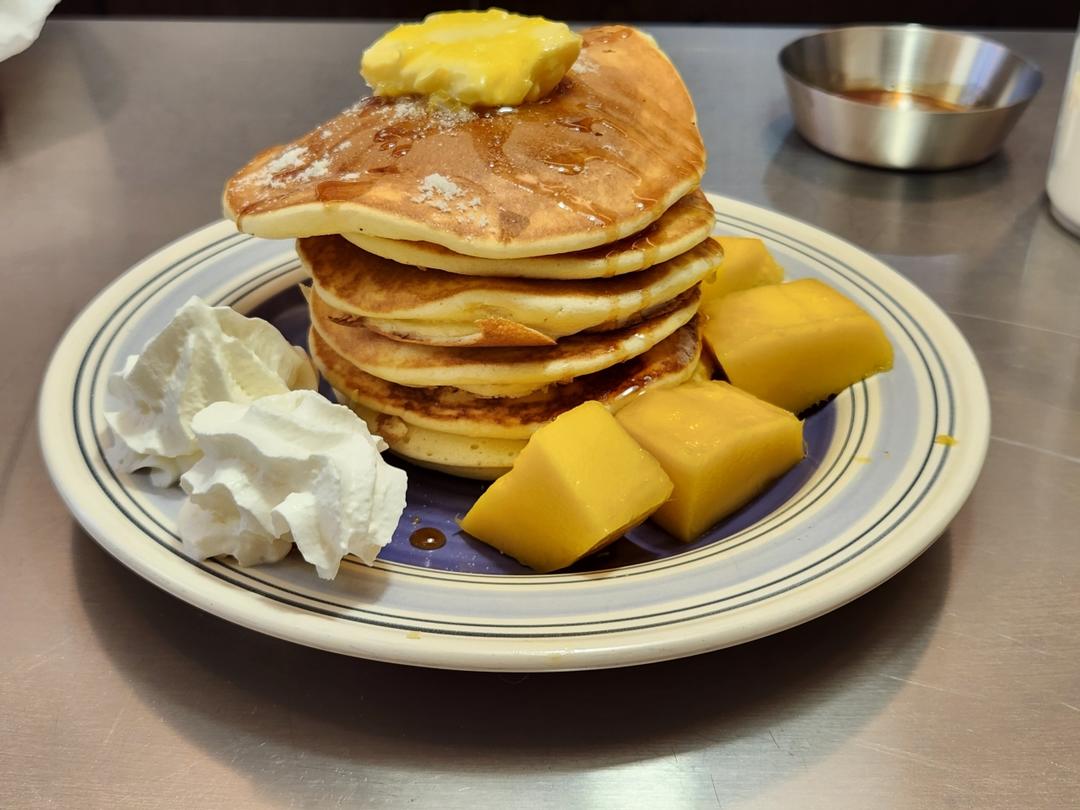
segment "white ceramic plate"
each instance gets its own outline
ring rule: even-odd
[[[647,525],[581,572],[533,575],[455,530],[454,515],[467,507],[478,485],[416,470],[410,478],[409,506],[394,541],[373,569],[347,560],[335,582],[321,582],[311,567],[292,557],[276,565],[244,569],[225,561],[194,562],[183,554],[174,528],[180,490],[155,491],[143,475],[116,474],[102,459],[107,376],[158,331],[191,294],[247,312],[259,308],[289,335],[303,334],[303,311],[284,305],[300,275],[291,243],[252,239],[223,221],[186,236],[138,264],[99,295],[74,322],[55,352],[43,385],[40,406],[41,441],[52,479],[75,517],[102,546],[137,573],[193,605],[250,628],[298,643],[372,659],[443,668],[525,671],[611,667],[664,660],[718,649],[779,631],[821,615],[869,591],[907,565],[937,538],[968,496],[982,465],[990,432],[986,388],[973,354],[950,320],[910,282],[855,246],[791,218],[716,196],[717,232],[761,236],[792,277],[819,277],[858,301],[882,323],[896,349],[895,369],[849,389],[806,422],[810,457],[755,503],[686,548]],[[418,552],[407,540],[417,524],[435,525],[451,535],[446,552]]]

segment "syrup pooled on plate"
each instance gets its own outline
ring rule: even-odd
[[[444,533],[438,529],[432,528],[421,528],[414,531],[410,536],[409,541],[412,546],[419,549],[429,551],[435,550],[443,547],[446,543],[446,538]]]

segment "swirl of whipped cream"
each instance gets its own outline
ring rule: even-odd
[[[364,422],[346,407],[334,404],[315,392],[303,390],[261,398],[249,404],[221,402],[207,406],[192,420],[192,429],[204,457],[182,476],[181,485],[190,498],[180,508],[179,529],[186,552],[197,558],[231,554],[242,566],[276,561],[287,555],[292,542],[323,579],[333,579],[345,554],[352,554],[370,566],[381,548],[389,543],[406,504],[406,472],[386,464],[381,455],[386,442],[370,433]]]
[[[148,468],[153,485],[160,487],[170,486],[201,457],[191,427],[193,417],[207,405],[221,401],[247,403],[264,396],[317,387],[318,378],[304,350],[289,344],[273,326],[264,320],[245,317],[229,307],[212,307],[193,296],[158,335],[151,339],[140,354],[129,356],[120,371],[109,377],[108,391],[117,406],[104,414],[114,440],[106,455],[113,467],[128,472]]]

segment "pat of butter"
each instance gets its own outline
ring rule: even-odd
[[[382,37],[363,54],[360,71],[377,96],[427,95],[437,102],[457,103],[469,106],[511,106],[540,99],[553,90],[578,57],[582,39],[564,24],[552,22],[540,17],[523,17],[498,9],[483,11],[462,11],[431,14],[421,23],[400,25]]]

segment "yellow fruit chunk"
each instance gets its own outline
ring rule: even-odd
[[[720,519],[735,511],[804,457],[802,423],[791,413],[758,399],[722,381],[692,382],[672,388],[649,391],[617,413],[617,419],[636,441],[655,456],[675,485],[671,498],[652,515],[652,519],[668,532],[685,543],[693,540]]]
[[[715,278],[702,284],[702,303],[727,295],[728,293],[783,281],[784,271],[769,252],[762,240],[748,237],[723,236],[714,238],[723,247],[724,259],[716,273]]]
[[[669,497],[673,485],[657,461],[640,447],[600,403],[588,402],[566,412],[534,433],[515,461],[512,470],[491,484],[461,521],[462,529],[539,572],[556,571],[599,549],[639,523]]]
[[[377,96],[428,95],[441,102],[451,101],[468,106],[508,106],[536,100],[548,94],[559,82],[577,58],[583,41],[564,24],[552,22],[540,17],[523,17],[498,9],[483,11],[461,11],[430,14],[422,23],[400,25],[382,37],[363,54],[360,71]]]
[[[712,379],[716,373],[716,361],[706,352],[702,352],[690,376],[689,381],[694,382],[704,382]]]
[[[880,324],[854,302],[818,280],[807,279],[735,292],[701,306],[706,319],[702,336],[732,384],[796,414],[876,372],[892,368],[893,350]]]

